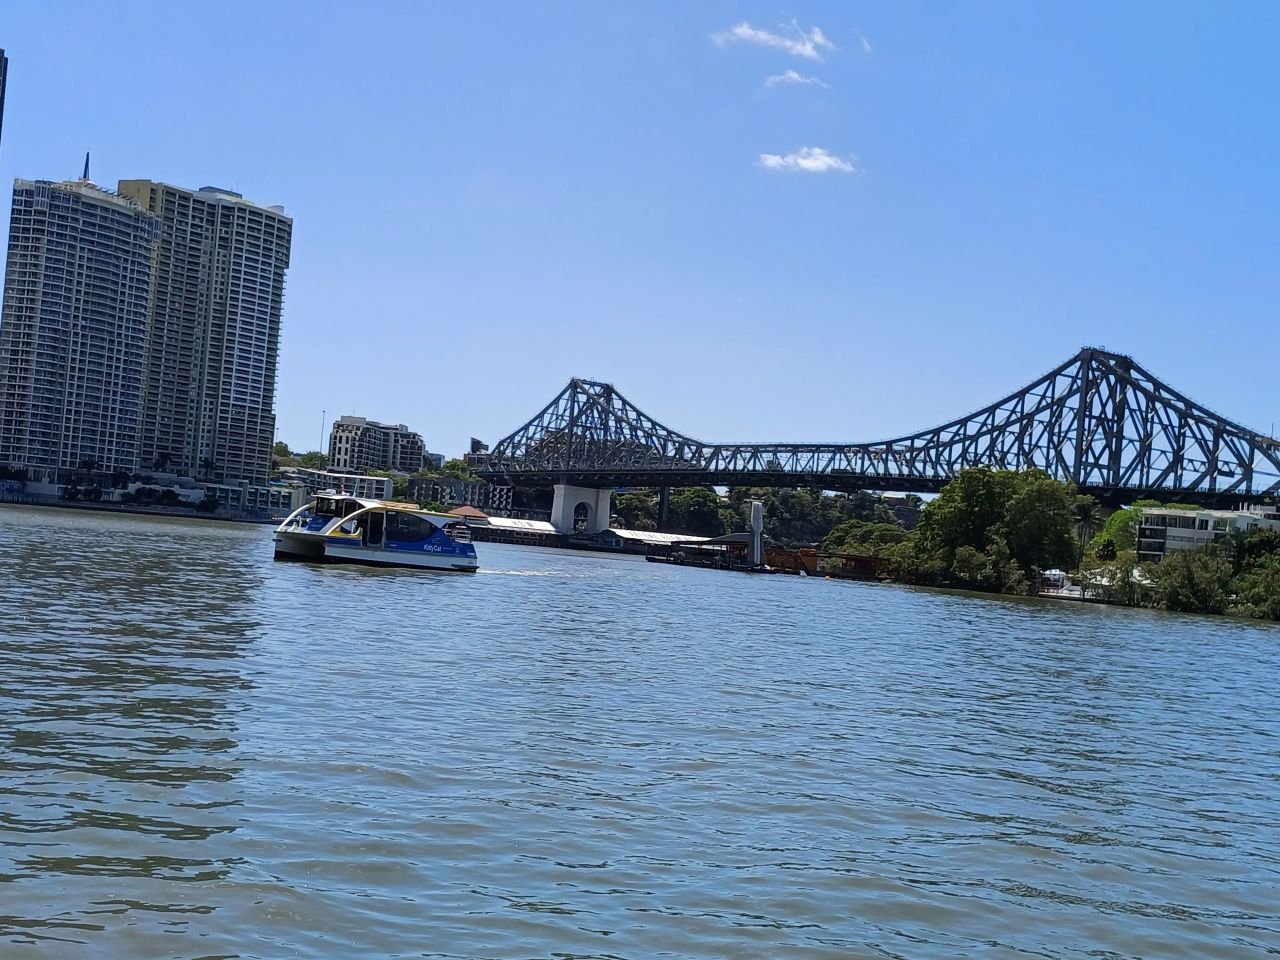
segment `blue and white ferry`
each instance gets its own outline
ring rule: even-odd
[[[285,519],[275,531],[275,559],[345,563],[451,571],[474,572],[479,568],[468,526],[458,517],[420,509],[411,504],[359,498],[339,493],[323,493]]]

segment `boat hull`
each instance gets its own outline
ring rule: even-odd
[[[330,537],[281,532],[276,535],[275,559],[322,563],[339,563],[370,566],[422,569],[449,572],[477,572],[478,564],[474,556],[403,549],[369,548],[357,542],[345,543]]]

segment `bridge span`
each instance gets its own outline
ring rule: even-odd
[[[1040,468],[1111,505],[1148,497],[1223,506],[1280,496],[1280,441],[1244,427],[1201,406],[1153,376],[1131,358],[1093,347],[1084,350],[1027,386],[978,411],[929,430],[882,442],[829,444],[727,444],[703,442],[669,428],[644,413],[609,384],[575,378],[534,417],[494,446],[481,473],[487,480],[532,486],[561,485],[598,489],[620,486],[808,486],[836,491],[937,492],[962,468],[983,465],[1006,469]]]

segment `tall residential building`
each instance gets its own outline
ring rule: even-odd
[[[2,311],[0,315],[0,462],[72,471],[91,462],[96,470],[134,470],[138,464],[144,340],[156,229],[155,219],[132,201],[83,180],[57,183],[16,179],[14,188]]]
[[[208,479],[266,482],[275,427],[274,404],[285,273],[290,261],[292,221],[279,206],[261,207],[230,191],[213,187],[190,190],[148,180],[121,180],[119,194],[135,200],[159,220],[159,239],[147,332],[141,449],[142,462]]]
[[[404,424],[390,425],[355,416],[342,416],[332,425],[329,447],[329,466],[331,470],[360,471],[376,469],[414,473],[423,468],[425,448],[421,436],[409,430]]]

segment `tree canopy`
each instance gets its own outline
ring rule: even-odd
[[[1178,550],[1169,552],[1159,564],[1153,565],[1152,572],[1160,605],[1166,609],[1179,612],[1224,613],[1229,602],[1232,573],[1231,565],[1215,544],[1198,550]]]
[[[671,528],[695,536],[716,537],[726,533],[726,518],[722,513],[722,500],[714,490],[704,487],[681,489],[672,495],[669,502],[669,516]]]
[[[445,461],[439,471],[434,472],[460,480],[471,482],[476,482],[481,479],[468,465],[465,461],[459,458],[453,458]]]
[[[879,495],[861,491],[850,494],[832,494],[817,490],[782,488],[732,488],[721,498],[712,488],[696,487],[672,490],[669,497],[667,530],[694,535],[715,536],[748,530],[751,500],[762,500],[765,517],[765,529],[771,541],[789,547],[813,546],[824,542],[838,526],[849,521],[880,524],[904,531],[914,525],[922,501],[916,496],[893,499],[893,506]],[[658,491],[641,489],[615,495],[611,509],[621,523],[631,529],[651,530],[658,527]]]
[[[900,525],[878,522],[872,522],[854,519],[845,521],[837,526],[823,539],[821,547],[824,552],[877,556],[889,556],[894,552],[885,548],[907,541],[910,533]]]
[[[1076,552],[1073,547],[1073,516],[1079,500],[1073,488],[1040,470],[1000,471],[985,467],[964,468],[922,512],[914,548],[930,561],[925,568],[947,571],[943,577],[957,584],[982,589],[1020,587],[1039,570],[1071,566]]]

